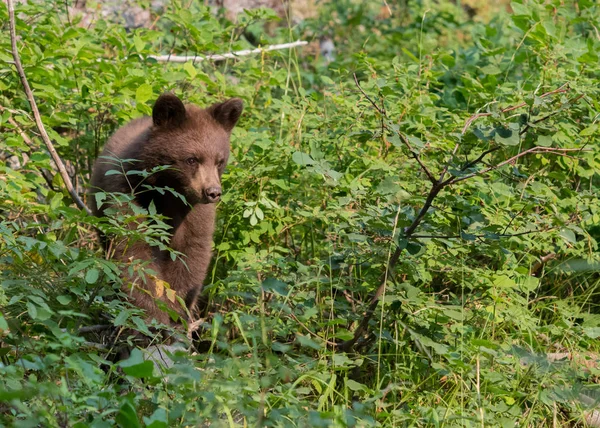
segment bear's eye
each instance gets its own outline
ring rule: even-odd
[[[225,163],[225,161],[223,160],[219,160],[217,164],[218,168],[220,168],[224,167]]]
[[[197,159],[193,157],[189,157],[191,158],[186,159],[186,163],[189,165],[193,165],[192,166],[197,164]]]

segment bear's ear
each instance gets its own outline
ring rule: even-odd
[[[223,126],[226,131],[230,132],[236,124],[243,110],[243,103],[241,99],[233,98],[221,103],[215,104],[208,108],[208,111],[217,122]]]
[[[184,105],[178,97],[170,93],[165,93],[158,98],[153,108],[152,117],[154,125],[158,127],[163,127],[167,126],[172,127],[178,127],[183,123],[186,117],[186,110]]]

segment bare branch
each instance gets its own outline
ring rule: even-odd
[[[89,209],[81,199],[75,190],[63,162],[56,151],[45,129],[34,97],[23,69],[17,47],[16,39],[15,16],[13,0],[7,0],[9,15],[9,22],[12,54],[16,68],[30,105],[35,119],[36,125],[45,144],[49,152],[57,167],[65,185],[76,205],[83,210],[89,215],[93,215]]]
[[[164,62],[185,63],[189,61],[193,63],[204,61],[218,61],[228,59],[233,59],[244,56],[277,50],[287,49],[307,45],[308,41],[297,41],[294,42],[263,47],[220,54],[211,54],[203,56],[198,55],[188,56],[164,55],[149,55],[148,58],[152,58],[159,62]]]

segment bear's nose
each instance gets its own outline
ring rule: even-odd
[[[205,195],[208,200],[210,203],[217,202],[219,199],[221,195],[221,188],[219,187],[210,187],[204,190],[205,194]]]

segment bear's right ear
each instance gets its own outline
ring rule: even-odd
[[[241,99],[237,98],[233,98],[224,102],[212,105],[208,109],[208,111],[212,116],[227,132],[231,132],[241,115],[243,108],[243,103]]]
[[[170,93],[165,93],[158,98],[153,108],[152,117],[154,125],[158,127],[163,127],[167,126],[172,127],[178,127],[183,123],[186,117],[186,110],[184,105],[178,97]]]

